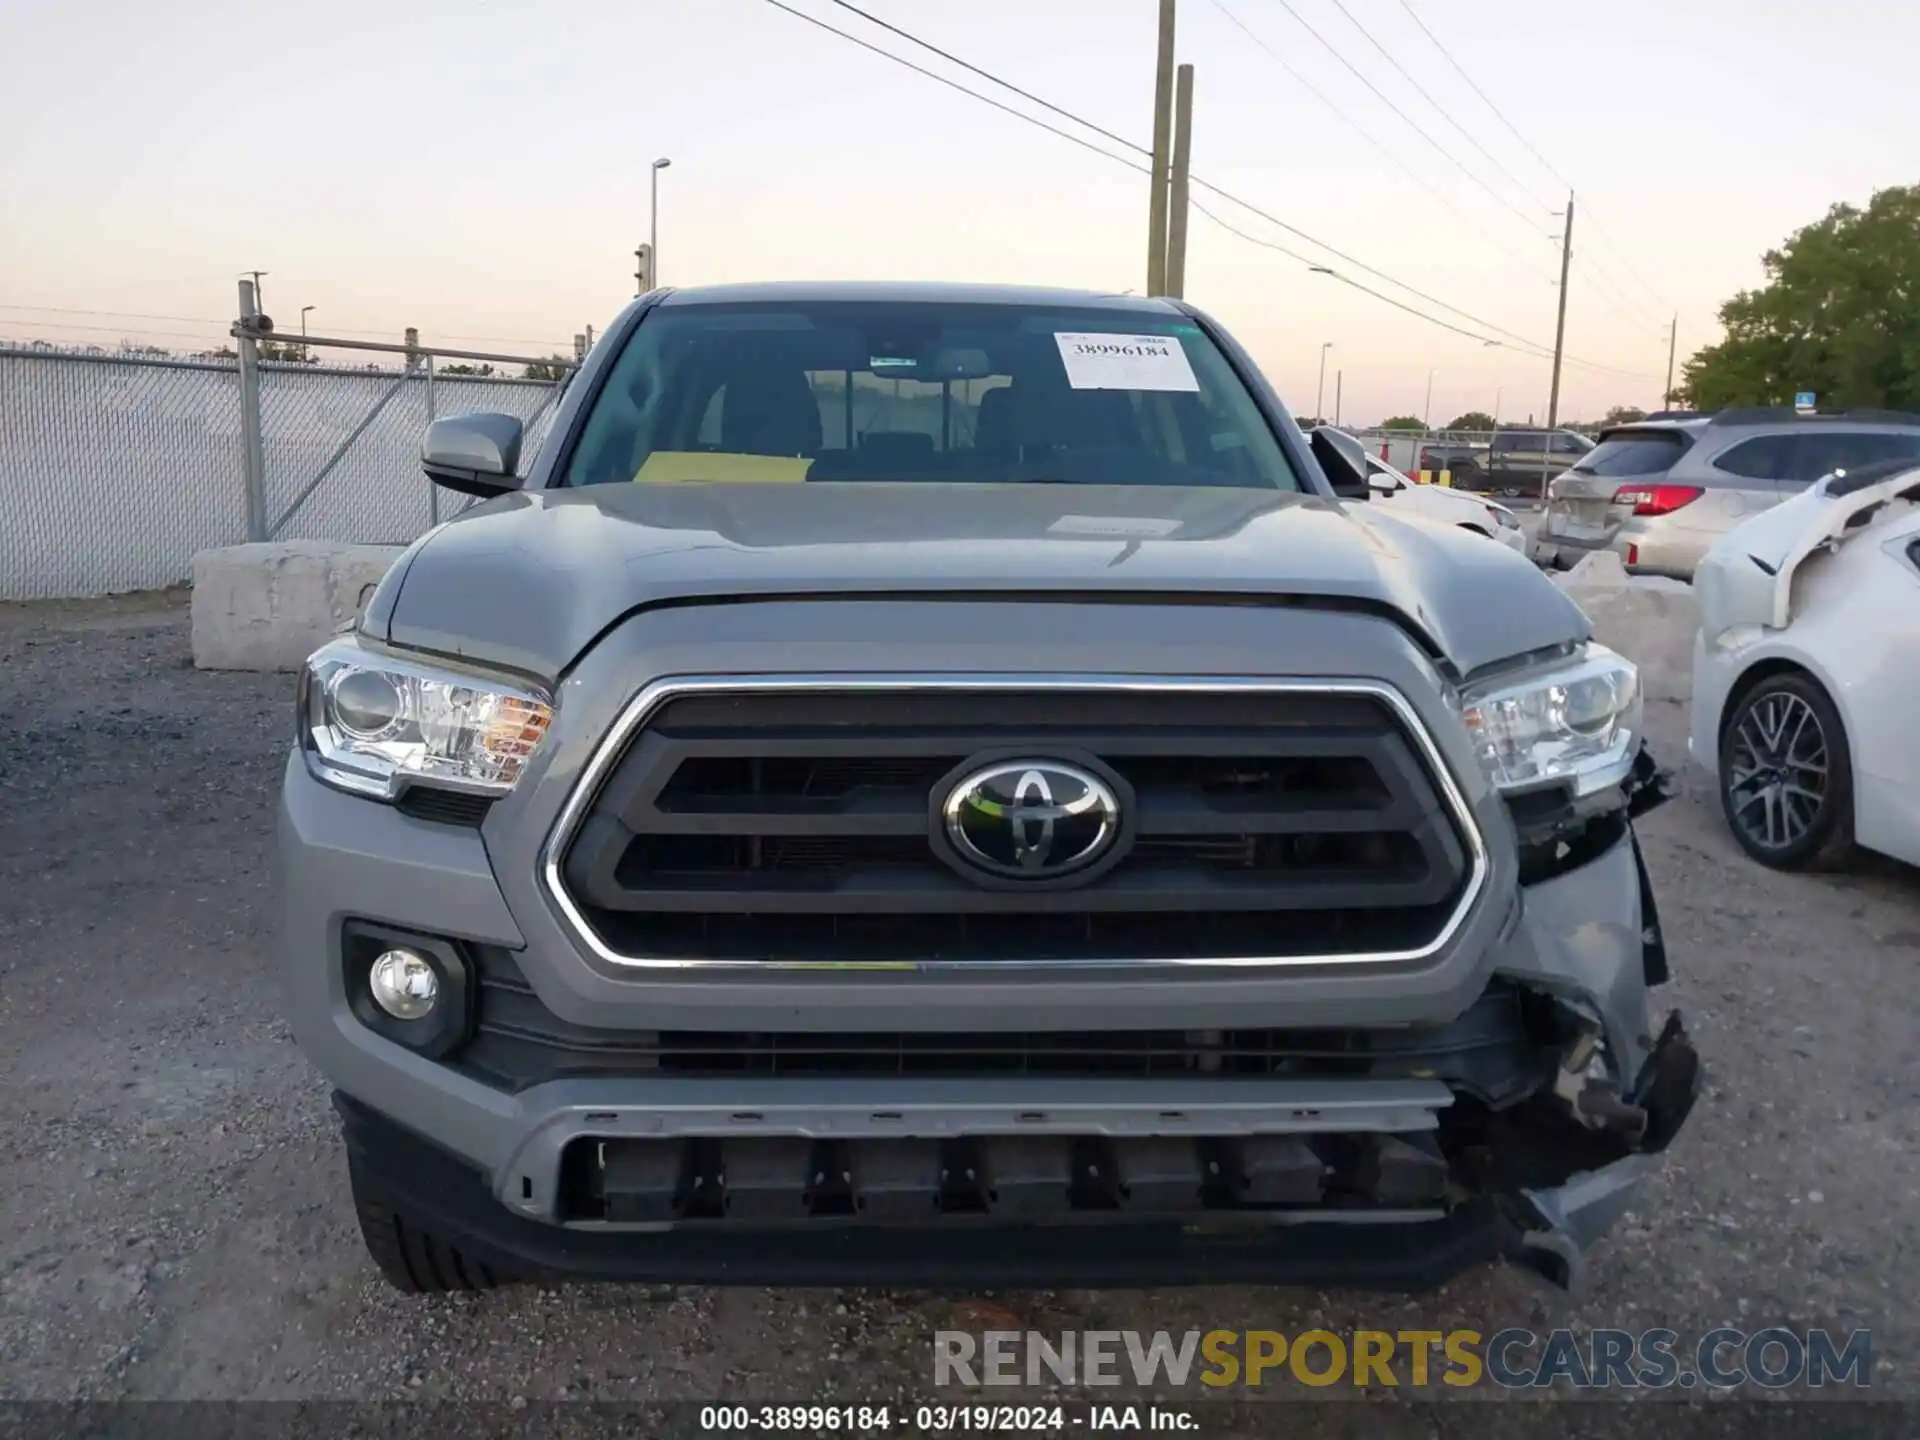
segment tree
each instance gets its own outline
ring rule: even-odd
[[[436,373],[443,375],[460,375],[486,377],[494,375],[494,368],[490,363],[478,365],[460,363],[443,365],[436,368]]]
[[[1383,420],[1378,428],[1386,430],[1424,432],[1427,428],[1423,421],[1416,417],[1408,416],[1394,416]]]
[[[259,350],[260,358],[265,361],[295,364],[317,364],[317,357],[299,343],[278,343],[268,340],[261,340]]]
[[[555,353],[546,360],[531,362],[524,369],[523,378],[532,380],[557,381],[563,380],[571,367],[571,363],[565,356]]]
[[[1304,431],[1310,430],[1331,424],[1331,422],[1323,417],[1303,417],[1296,417],[1298,426]]]
[[[1822,409],[1875,408],[1920,409],[1920,185],[1880,189],[1863,209],[1842,203],[1762,257],[1767,281],[1760,289],[1741,291],[1719,309],[1725,338],[1697,352],[1685,364],[1682,394],[1695,408],[1711,410],[1734,405],[1790,403],[1797,392],[1814,391]]]
[[[1494,417],[1483,412],[1473,411],[1456,417],[1446,428],[1451,431],[1470,432],[1491,432],[1497,427]]]
[[[1604,428],[1635,423],[1646,418],[1647,412],[1637,407],[1627,406],[1615,406],[1606,412],[1600,423],[1600,428]]]

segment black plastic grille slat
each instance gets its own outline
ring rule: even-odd
[[[1446,922],[1468,874],[1466,847],[1412,739],[1383,702],[1362,693],[948,692],[749,693],[679,697],[657,711],[606,778],[562,859],[568,893],[603,943],[627,955],[771,962],[1131,959],[1194,959],[1411,950],[1428,943]],[[988,886],[940,852],[935,815],[942,784],[974,760],[1021,753],[1097,763],[1130,790],[1131,832],[1116,863],[1083,886],[1043,892]]]
[[[1399,1078],[1433,1075],[1494,1098],[1507,1091],[1526,1094],[1553,1060],[1552,1037],[1528,1019],[1522,993],[1496,983],[1464,1014],[1445,1026],[1366,1029],[1239,1029],[1205,1032],[1158,1030],[1063,1032],[697,1032],[608,1030],[565,1022],[542,1004],[507,951],[476,946],[480,980],[476,1036],[454,1062],[477,1077],[513,1090],[555,1079],[610,1075],[911,1076],[1041,1075],[1054,1077],[1331,1078]]]
[[[444,824],[477,827],[485,820],[495,797],[439,789],[429,786],[416,785],[408,788],[395,802],[395,808],[413,818]]]

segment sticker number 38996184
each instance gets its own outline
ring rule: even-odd
[[[1179,339],[1170,336],[1063,332],[1055,334],[1070,385],[1073,389],[1109,389],[1195,392],[1200,387]]]

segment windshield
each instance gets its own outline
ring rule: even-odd
[[[1598,446],[1583,456],[1573,468],[1578,472],[1606,477],[1639,476],[1665,473],[1688,447],[1690,440],[1678,431],[1658,431],[1624,432],[1605,437]]]
[[[821,302],[662,305],[646,315],[614,364],[566,468],[564,484],[754,480],[1079,483],[1304,489],[1253,398],[1216,346],[1187,318],[1093,309],[1044,310],[1016,304]]]

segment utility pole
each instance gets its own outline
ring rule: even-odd
[[[1673,379],[1677,338],[1677,311],[1670,325],[1669,344],[1669,357],[1666,386],[1663,398],[1663,409],[1671,409],[1673,405]]]
[[[1337,429],[1341,423],[1341,399],[1343,379],[1343,370],[1336,370],[1336,398],[1334,424]]]
[[[1315,419],[1316,423],[1322,423],[1324,419],[1324,379],[1327,354],[1333,346],[1333,342],[1323,342],[1320,354],[1319,375],[1316,393]]]
[[[1155,87],[1147,281],[1148,296],[1163,296],[1166,292],[1168,182],[1174,79],[1175,0],[1159,0],[1158,40]]]
[[[660,171],[670,166],[671,160],[665,156],[653,161],[650,172],[650,224],[647,267],[649,274],[650,288],[658,283],[657,245],[658,184]]]
[[[1560,386],[1563,360],[1568,284],[1574,216],[1574,197],[1570,191],[1563,224],[1563,251],[1559,286],[1558,313],[1547,421],[1547,428],[1550,432],[1557,427]]]
[[[1166,295],[1176,298],[1183,298],[1188,227],[1189,197],[1189,174],[1194,68],[1191,64],[1181,64],[1177,69],[1174,128],[1171,166]]]

